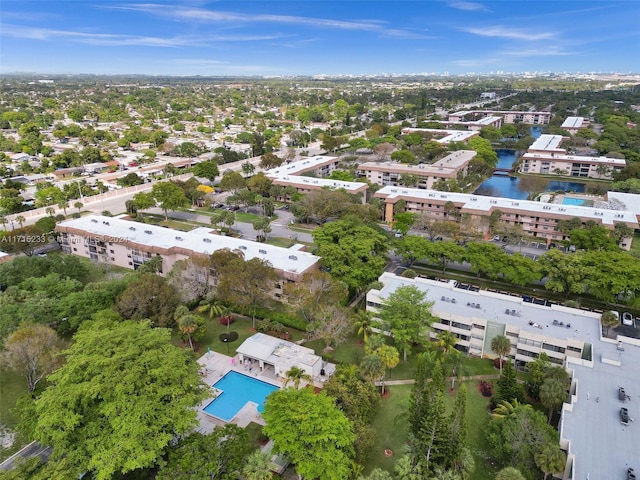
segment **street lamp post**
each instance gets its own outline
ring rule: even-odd
[[[229,345],[228,340],[229,340],[226,336],[223,340],[227,347],[227,353],[229,356]]]

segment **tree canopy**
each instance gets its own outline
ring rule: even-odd
[[[296,468],[300,476],[322,480],[342,480],[349,477],[353,469],[354,444],[355,438],[352,425],[343,412],[336,407],[334,399],[321,392],[317,395],[310,389],[285,389],[274,392],[267,397],[262,415],[267,424],[262,431],[274,441],[274,450],[287,455]]]
[[[97,480],[111,479],[113,475],[156,465],[176,434],[184,434],[196,424],[195,406],[206,397],[204,387],[197,372],[198,365],[182,350],[170,344],[170,330],[152,328],[150,322],[125,321],[120,323],[98,321],[85,323],[74,337],[74,343],[65,353],[66,363],[48,378],[50,385],[34,403],[31,436],[44,444],[53,446],[53,458],[64,458],[88,471],[92,471]]]

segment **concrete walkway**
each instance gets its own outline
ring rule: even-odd
[[[460,377],[457,381],[459,382],[472,381],[479,380],[477,381],[486,380],[491,380],[500,378],[500,374],[489,374],[487,375],[482,375],[468,376]],[[381,386],[384,384],[385,386],[400,385],[408,385],[416,383],[414,379],[408,379],[406,380],[391,380],[374,382],[376,386]]]

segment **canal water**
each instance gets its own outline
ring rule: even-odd
[[[505,172],[498,172],[481,184],[473,193],[480,195],[517,199],[527,199],[531,192],[553,191],[551,192],[560,191],[582,193],[585,191],[585,184],[581,183],[573,182],[550,180],[537,177],[511,177]],[[516,160],[516,151],[505,149],[498,149],[496,152],[498,156],[498,163],[496,168],[501,169],[510,169]],[[531,131],[533,138],[538,138],[543,130],[539,127],[532,127]]]

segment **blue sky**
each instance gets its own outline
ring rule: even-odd
[[[480,2],[459,0],[367,1],[325,1],[321,0],[287,1],[148,1],[144,4],[118,0],[3,0],[0,4],[0,72],[190,75],[269,75],[459,73],[534,72],[640,72],[640,1],[583,1],[555,0],[515,1],[511,0]]]

